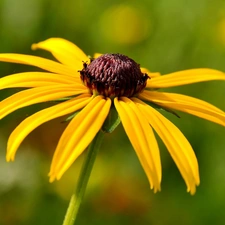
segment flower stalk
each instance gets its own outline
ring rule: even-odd
[[[97,155],[99,149],[105,133],[100,130],[95,137],[89,146],[86,154],[86,158],[84,160],[80,175],[78,181],[77,187],[76,187],[75,191],[71,197],[70,201],[65,217],[63,224],[64,225],[72,225],[75,223],[80,206],[83,199],[90,175]]]

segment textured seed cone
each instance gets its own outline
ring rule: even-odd
[[[95,59],[88,65],[84,62],[84,68],[80,71],[80,75],[81,79],[85,85],[89,88],[90,92],[113,98],[113,97],[122,96],[131,97],[137,94],[142,91],[145,87],[147,82],[148,76],[147,74],[142,73],[140,69],[140,65],[133,60],[128,57],[121,54],[105,54]]]

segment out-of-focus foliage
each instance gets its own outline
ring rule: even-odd
[[[0,0],[0,52],[12,52],[30,54],[37,54],[42,56],[51,57],[48,53],[40,51],[33,53],[30,48],[31,44],[51,37],[62,37],[74,42],[90,55],[96,52],[117,52],[128,55],[143,66],[153,71],[158,71],[163,74],[183,69],[207,67],[225,71],[225,2],[221,0],[169,0],[118,1],[44,0]],[[166,116],[172,120],[184,133],[194,148],[200,164],[201,183],[194,196],[187,195],[185,185],[178,171],[164,146],[160,143],[163,171],[162,192],[155,194],[151,191],[147,180],[135,154],[121,126],[112,134],[106,136],[94,168],[84,201],[76,224],[140,224],[151,224],[155,225],[172,224],[193,225],[222,224],[225,219],[224,211],[225,205],[225,138],[225,128],[180,112],[181,120],[167,113]],[[70,196],[75,186],[82,161],[82,156],[74,164],[61,180],[52,184],[48,183],[47,175],[53,153],[59,137],[66,125],[61,118],[48,123],[35,130],[20,147],[14,163],[5,163],[5,153],[7,138],[15,126],[23,119],[39,109],[50,105],[50,103],[45,103],[17,111],[0,122],[0,225],[22,225],[29,224],[36,225],[61,224],[65,213]],[[191,85],[168,90],[186,94],[206,100],[225,110],[225,83],[217,81]],[[22,71],[27,71],[32,68],[25,66],[0,63],[0,76]],[[7,90],[0,93],[1,99],[18,90]]]

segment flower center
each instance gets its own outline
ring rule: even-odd
[[[85,86],[87,86],[92,94],[99,94],[108,97],[112,98],[122,96],[130,97],[141,92],[145,88],[147,80],[150,77],[146,74],[141,72],[140,67],[135,61],[124,55],[120,54],[105,54],[91,61],[92,62],[88,65],[84,62],[84,68],[80,71],[80,76]]]

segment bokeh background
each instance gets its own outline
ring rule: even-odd
[[[207,67],[225,71],[225,2],[221,0],[149,0],[133,1],[69,0],[0,0],[0,52],[10,52],[40,55],[46,57],[52,57],[43,51],[32,52],[30,48],[31,44],[52,37],[62,37],[74,42],[90,55],[96,52],[107,53],[118,52],[129,56],[152,71],[158,71],[163,74],[184,69]],[[194,148],[199,161],[201,179],[201,183],[193,197],[186,192],[186,187],[175,165],[163,144],[159,141],[161,152],[163,171],[162,192],[155,194],[151,191],[146,177],[121,125],[113,134],[106,135],[103,145],[96,162],[78,218],[77,224],[106,224],[113,225],[117,224],[162,225],[166,224],[199,225],[224,224],[225,192],[225,128],[180,112],[180,119],[167,113],[165,115],[175,123],[183,132]],[[37,129],[23,142],[13,163],[5,163],[5,157],[6,145],[8,136],[20,121],[40,109],[49,106],[50,102],[19,110],[0,121],[0,225],[61,225],[70,197],[75,187],[82,162],[83,155],[77,160],[60,181],[50,184],[47,175],[52,157],[57,141],[66,125],[61,118],[48,122]],[[170,89],[167,91],[183,93],[206,100],[225,110],[225,83],[221,81],[213,81]],[[0,63],[0,76],[30,70],[30,67],[5,63]],[[0,92],[0,99],[18,91],[13,89]]]

